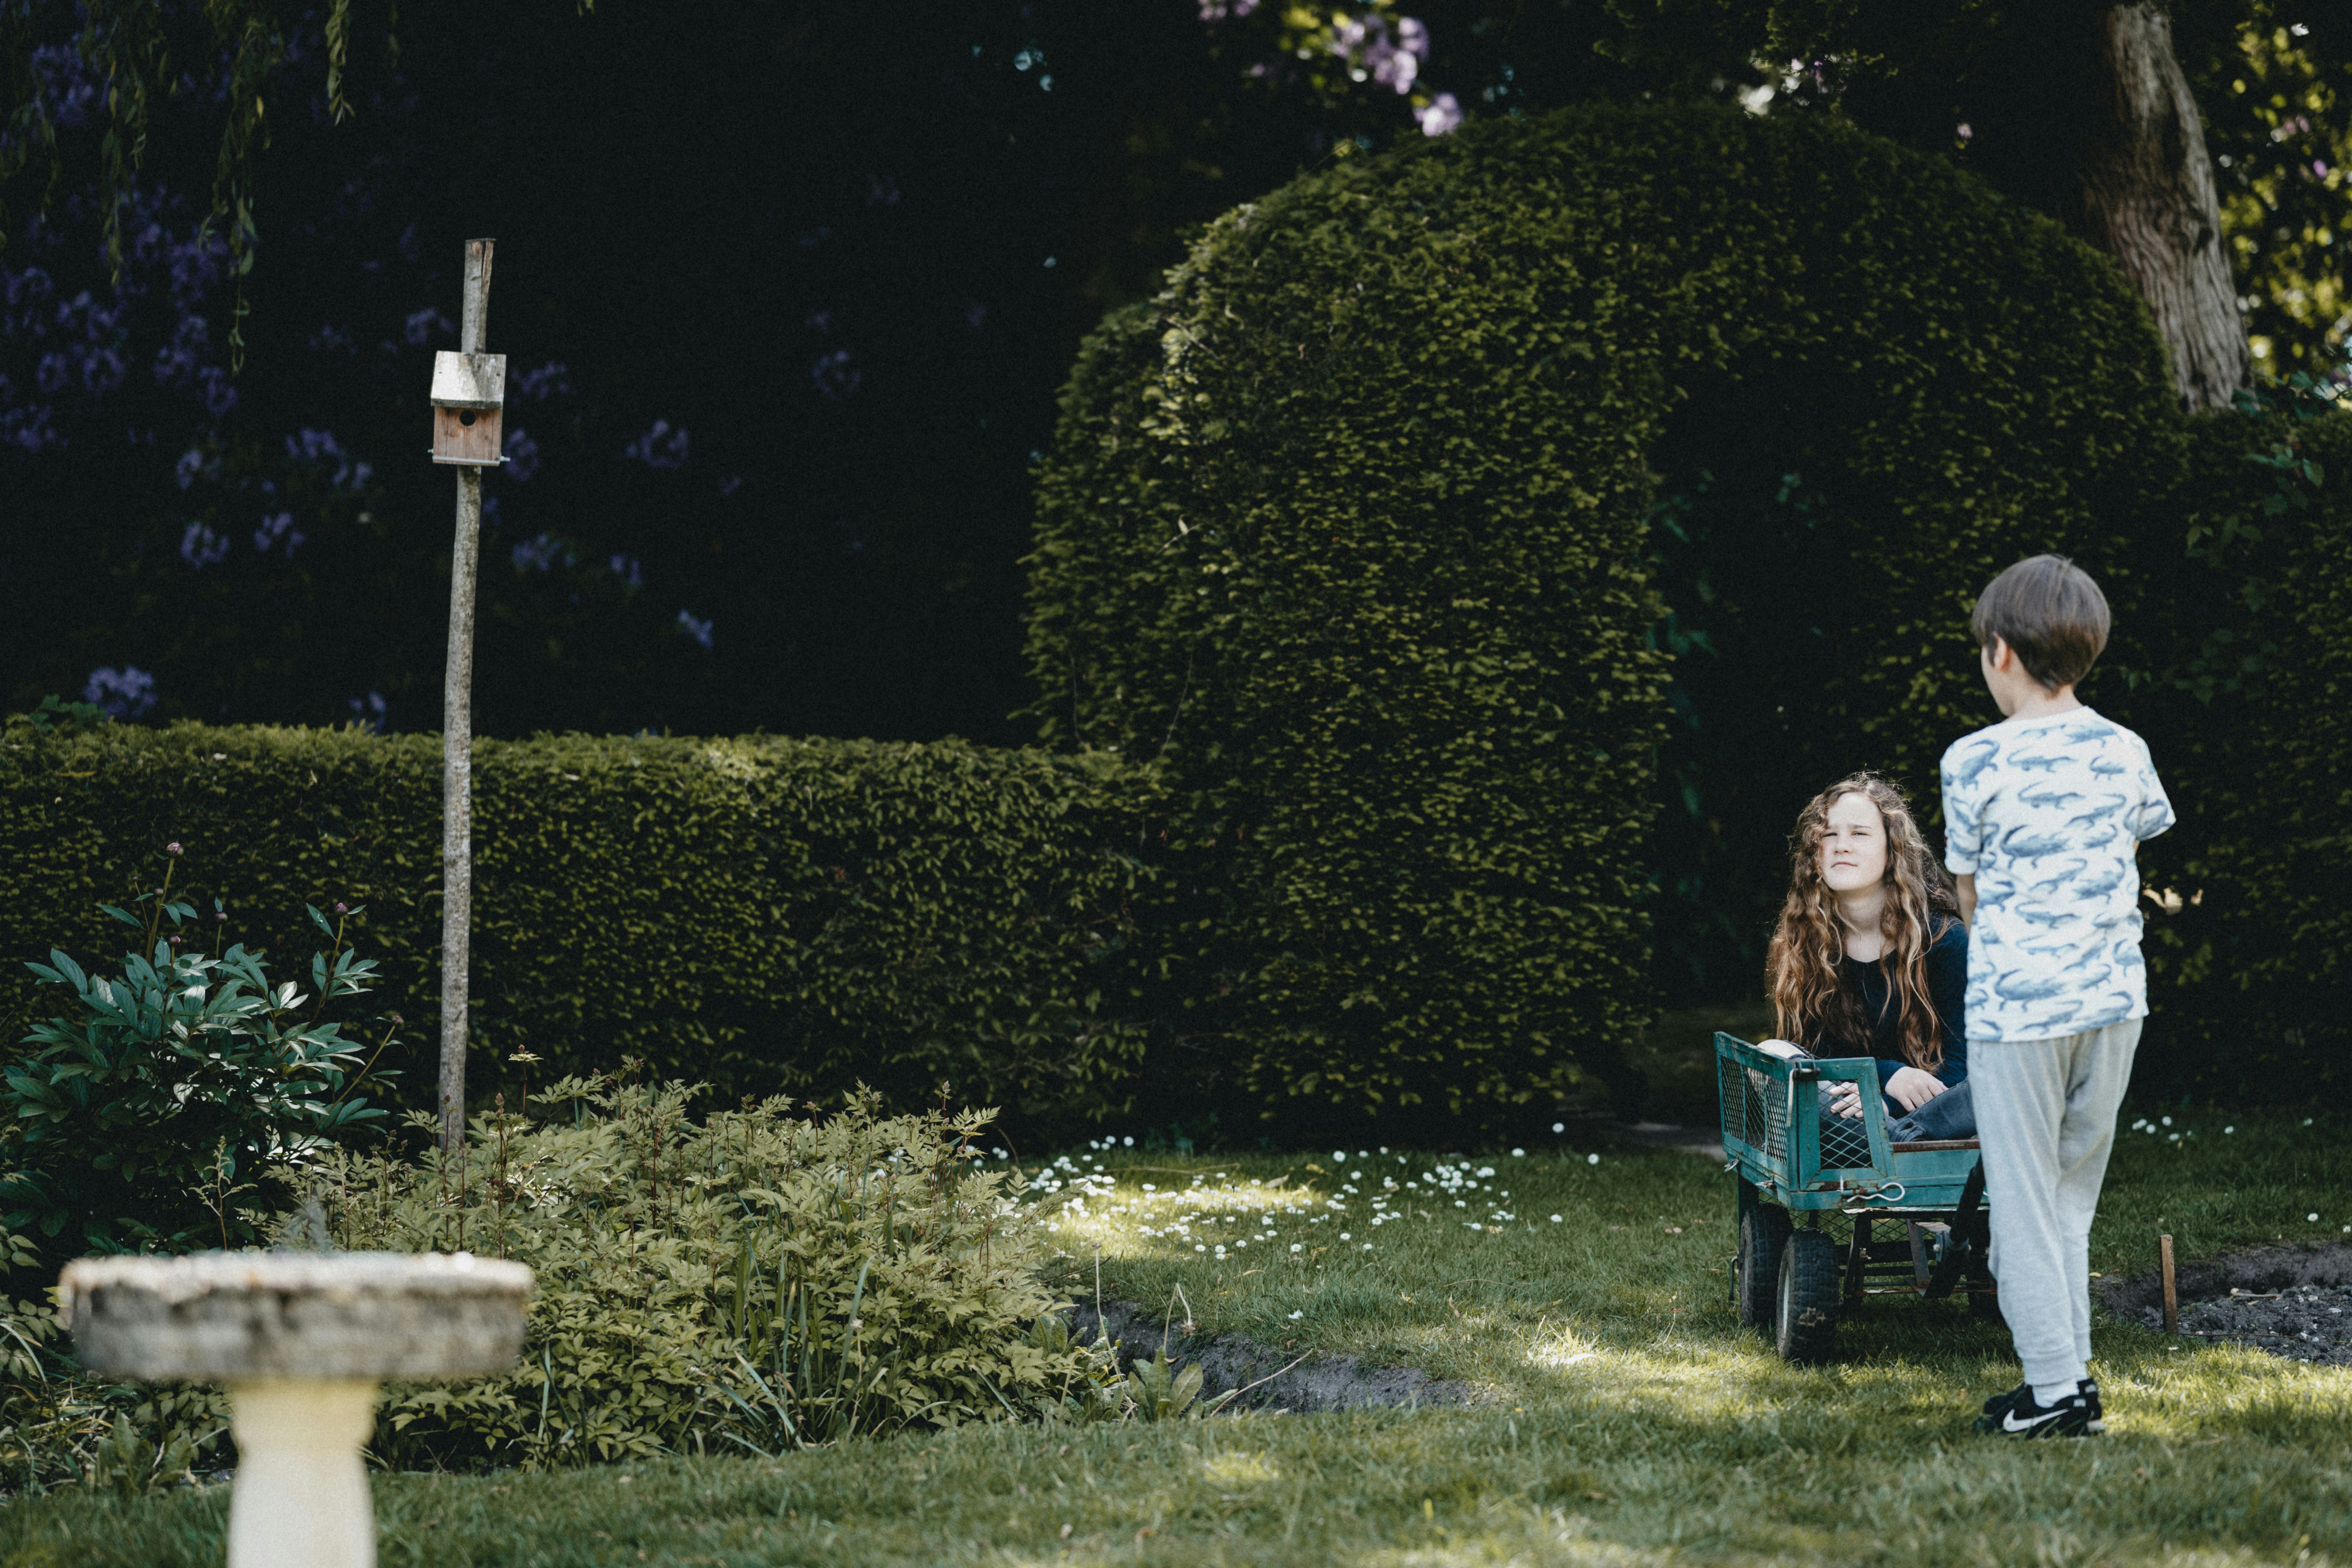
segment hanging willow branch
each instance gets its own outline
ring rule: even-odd
[[[122,214],[131,204],[148,153],[153,111],[157,104],[216,85],[224,113],[205,236],[218,228],[225,237],[236,292],[230,335],[232,370],[242,368],[247,279],[260,238],[254,206],[253,170],[268,143],[265,90],[289,55],[289,41],[311,11],[295,0],[204,0],[199,9],[173,5],[169,0],[83,0],[70,46],[85,69],[104,87],[104,126],[99,145],[106,255],[119,280],[122,261]],[[67,8],[52,0],[0,0],[0,193],[5,193],[36,159],[47,163],[49,174],[32,206],[37,212],[50,205],[64,184],[64,157],[37,50],[66,42]],[[352,0],[330,0],[324,23],[329,110],[337,123],[353,114],[349,94]],[[384,16],[386,59],[397,65],[397,0],[387,0]],[[9,242],[8,208],[0,200],[0,250]],[[219,76],[209,80],[187,63],[215,62]]]

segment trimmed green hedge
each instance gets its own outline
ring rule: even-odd
[[[830,1097],[863,1079],[904,1106],[934,1102],[944,1082],[957,1103],[998,1104],[1025,1122],[1122,1110],[1142,1037],[1111,1007],[1141,868],[1135,850],[1148,785],[1116,759],[971,747],[759,738],[717,741],[562,737],[477,744],[471,1094],[478,1103],[500,1082],[503,1056],[525,1046],[543,1059],[533,1079],[641,1058],[655,1074],[712,1081],[722,1092]],[[95,905],[159,874],[165,843],[186,847],[175,889],[227,900],[230,936],[296,959],[310,951],[303,903],[366,905],[361,948],[385,962],[386,1004],[408,1018],[405,1093],[429,1104],[437,1036],[440,784],[438,737],[181,724],[162,731],[112,724],[82,738],[36,740],[13,728],[0,752],[0,956],[36,958],[56,944],[85,956],[119,952],[121,931]],[[16,1039],[36,989],[21,967],[0,978],[0,1005]]]
[[[1670,651],[1686,656],[1676,733],[1701,732],[1692,826],[1753,818],[1734,856],[1778,851],[1799,805],[1826,778],[1864,762],[1928,780],[1944,742],[1986,718],[1965,619],[1976,588],[2017,555],[2065,548],[2121,584],[2126,527],[2180,453],[2160,348],[2137,299],[2110,264],[1951,168],[1814,116],[1769,120],[1679,106],[1500,120],[1301,180],[1213,224],[1154,302],[1110,317],[1082,351],[1042,485],[1028,648],[1045,739],[1159,760],[1171,780],[1165,1012],[1173,1037],[1267,1108],[1543,1116],[1581,1065],[1605,1069],[1651,1010],[1646,892]],[[1654,526],[1661,465],[1694,479],[1748,421],[1770,424],[1774,482],[1799,468],[1805,508],[1724,510],[1706,549],[1675,551]],[[1696,887],[1684,906],[1769,914],[1750,888]],[[1756,692],[1802,693],[1803,710],[1753,723]]]

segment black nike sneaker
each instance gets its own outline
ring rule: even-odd
[[[2011,1437],[2082,1436],[2105,1431],[2095,1384],[2087,1379],[2079,1382],[2075,1392],[2045,1407],[2038,1403],[2030,1385],[2024,1384],[1986,1401],[1977,1427],[1987,1433]]]
[[[2022,1383],[2015,1388],[1992,1396],[1985,1401],[1981,1407],[1982,1414],[1996,1420],[2021,1399],[2031,1399],[2031,1385]]]

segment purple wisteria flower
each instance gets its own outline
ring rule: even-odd
[[[207,413],[215,419],[224,418],[236,407],[238,395],[226,371],[217,365],[205,366],[196,374]]]
[[[518,574],[550,572],[559,565],[568,567],[576,563],[576,555],[566,541],[552,532],[543,531],[511,547],[511,559]]]
[[[32,405],[24,406],[0,406],[0,443],[16,446],[29,453],[37,453],[46,447],[65,447],[67,439],[54,426],[52,406],[46,405]]]
[[[200,367],[202,353],[209,346],[208,321],[201,315],[186,315],[180,320],[171,339],[157,352],[153,365],[154,379],[160,386],[177,387],[188,384]]]
[[[142,716],[155,705],[153,675],[131,665],[121,668],[102,667],[93,670],[85,684],[83,700],[97,705],[117,720],[134,720]]]
[[[305,427],[286,438],[286,450],[289,457],[322,467],[333,465],[330,482],[337,488],[357,490],[364,488],[373,475],[372,465],[352,457],[340,443],[331,432]]]
[[[51,314],[48,308],[55,292],[54,281],[47,272],[37,267],[29,267],[19,272],[0,267],[0,338],[38,338],[47,336]]]
[[[60,129],[81,129],[96,121],[104,108],[104,90],[90,75],[79,51],[70,46],[54,45],[35,48],[30,58],[40,81],[39,94],[50,118]]]
[[[174,307],[184,313],[193,310],[222,279],[227,250],[226,242],[218,236],[204,235],[166,247]]]
[[[405,319],[404,331],[407,343],[421,347],[436,335],[446,336],[455,331],[455,324],[447,315],[437,308],[426,307],[412,312]]]
[[[688,433],[683,428],[673,428],[667,420],[657,419],[648,431],[625,447],[623,455],[657,468],[674,469],[681,467],[687,459],[688,451]]]
[[[814,361],[811,367],[812,377],[819,391],[828,398],[838,401],[853,394],[862,382],[862,374],[853,363],[849,351],[843,349],[829,352]]]
[[[543,402],[553,396],[568,395],[572,392],[567,365],[561,362],[551,362],[535,369],[522,372],[511,378],[509,385],[510,393],[517,397]]]
[[[609,557],[608,566],[613,575],[620,581],[625,588],[634,591],[642,586],[642,569],[639,558],[628,552],[614,552]]]
[[[230,551],[229,541],[213,531],[201,521],[191,521],[184,530],[180,552],[192,568],[200,570],[226,560]]]
[[[1430,105],[1413,111],[1424,136],[1434,137],[1448,134],[1461,125],[1465,117],[1457,100],[1448,91],[1436,94]]]
[[[520,482],[527,482],[536,474],[540,466],[540,448],[538,443],[520,426],[505,436],[502,451],[507,460],[503,471]]]
[[[682,607],[678,613],[677,624],[680,634],[694,641],[706,650],[711,649],[713,642],[713,623],[712,619],[697,617]]]
[[[273,544],[283,542],[283,554],[289,558],[308,536],[300,531],[293,528],[293,519],[290,512],[282,511],[263,517],[253,536],[255,547],[257,552],[268,554]]]
[[[386,726],[387,703],[381,692],[371,690],[362,697],[355,697],[349,700],[347,705],[352,716],[352,721],[378,733],[383,733]]]
[[[1201,0],[1198,17],[1204,22],[1221,21],[1229,17],[1237,19],[1249,16],[1255,9],[1259,0]]]

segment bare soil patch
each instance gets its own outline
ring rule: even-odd
[[[2321,1364],[2352,1366],[2352,1246],[2330,1244],[2315,1247],[2275,1247],[2252,1249],[2181,1268],[2177,1275],[2180,1328],[2185,1336],[2245,1344],[2287,1358]],[[2159,1330],[2163,1324],[2161,1276],[2154,1274],[2099,1283],[2101,1294],[2116,1314]]]
[[[1299,1352],[1265,1346],[1238,1335],[1186,1335],[1180,1321],[1167,1330],[1165,1342],[1170,1360],[1201,1366],[1203,1399],[1237,1387],[1249,1389],[1226,1407],[1300,1413],[1473,1404],[1477,1396],[1469,1384],[1433,1378],[1413,1368],[1372,1365],[1349,1354],[1310,1355],[1292,1368]],[[1154,1358],[1161,1349],[1163,1315],[1118,1301],[1105,1301],[1098,1318],[1092,1303],[1079,1305],[1072,1315],[1073,1337],[1092,1343],[1098,1321],[1118,1350],[1123,1368]]]

